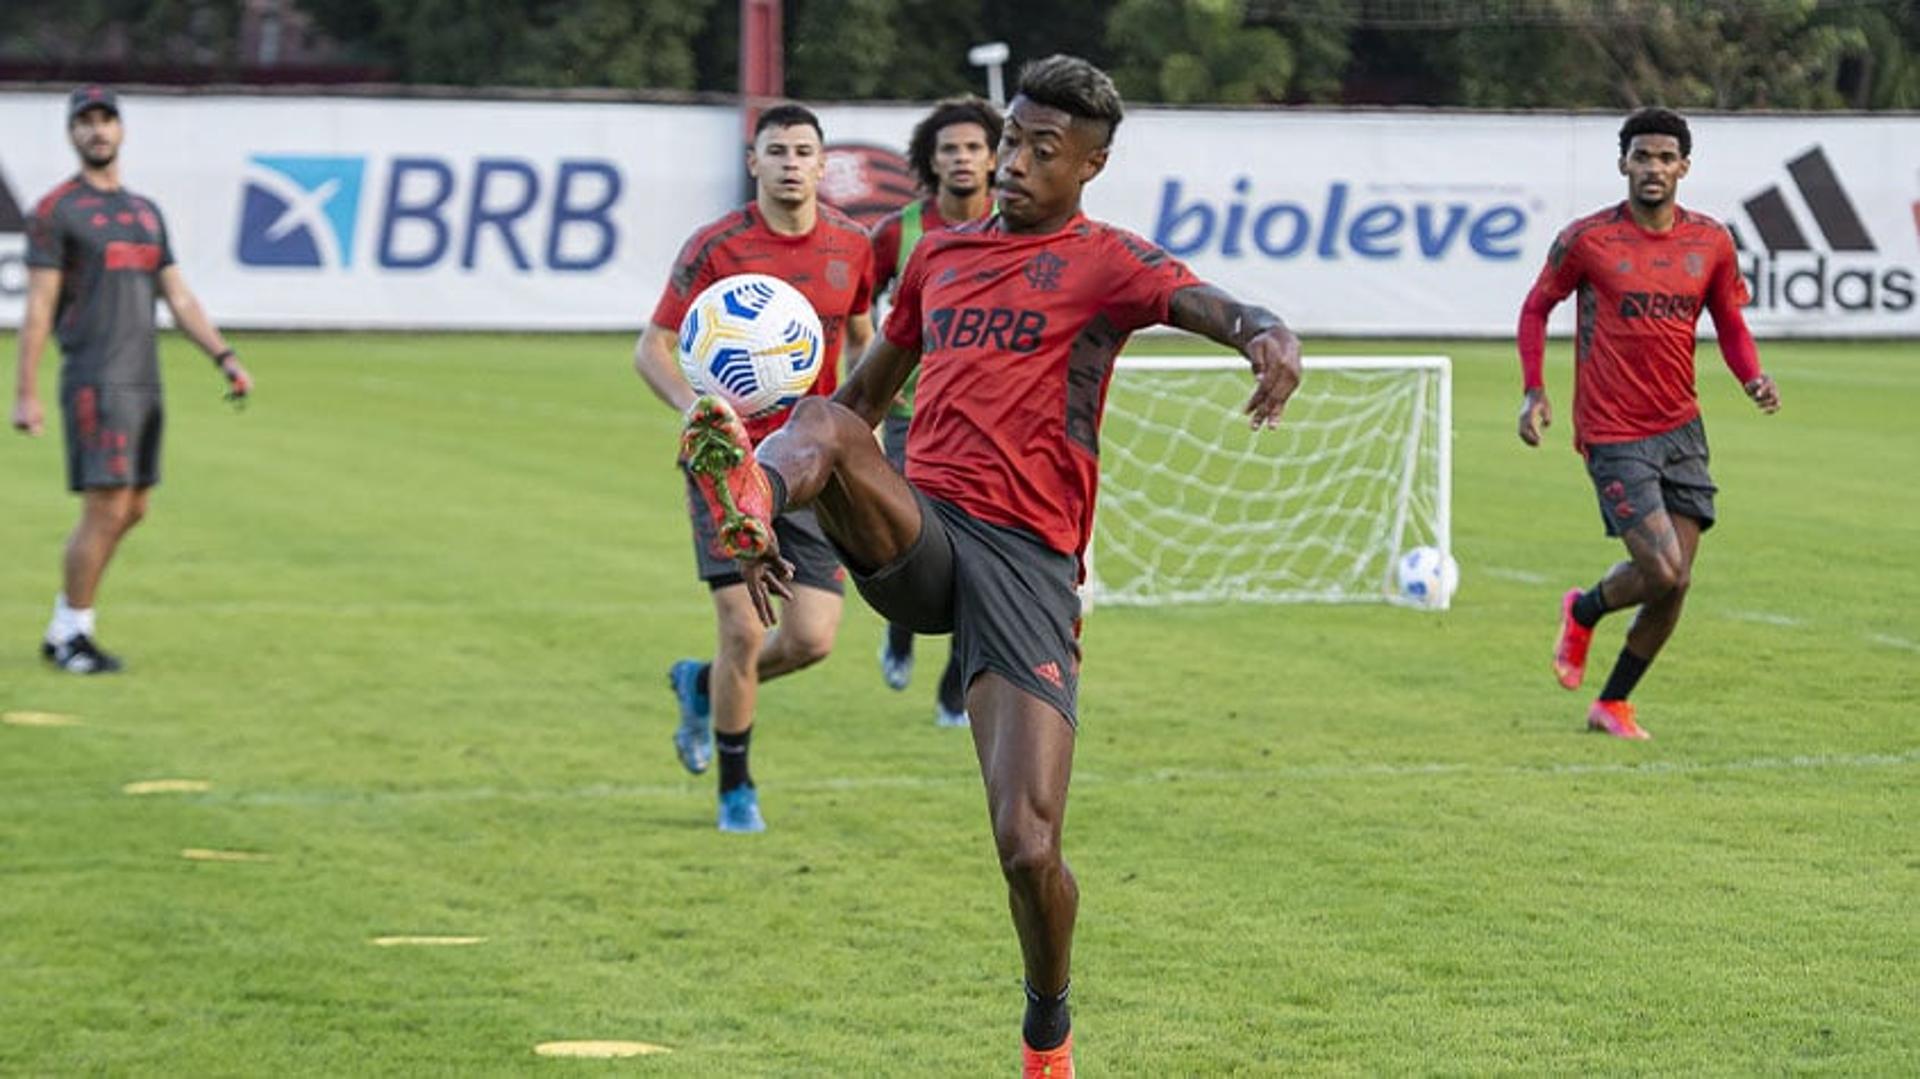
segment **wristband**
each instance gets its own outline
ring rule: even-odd
[[[217,367],[223,365],[228,360],[234,358],[236,354],[235,349],[228,348],[212,357],[212,361]]]

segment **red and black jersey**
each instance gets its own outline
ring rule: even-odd
[[[851,218],[824,204],[819,206],[815,227],[807,234],[788,236],[770,230],[756,205],[749,204],[701,228],[683,246],[650,321],[675,333],[692,300],[712,282],[741,273],[761,273],[784,279],[806,297],[820,318],[826,345],[822,366],[809,394],[829,396],[837,386],[847,318],[868,312],[873,290],[873,255],[865,230]],[[750,436],[757,442],[784,424],[790,410],[785,409],[746,422]]]
[[[154,203],[123,188],[109,191],[93,188],[76,175],[41,199],[27,224],[27,266],[62,272],[53,326],[62,351],[62,385],[160,386],[154,310],[159,272],[174,263],[164,222]]]
[[[920,353],[919,395],[908,441],[908,477],[922,490],[988,522],[1027,529],[1057,551],[1078,554],[1085,550],[1093,514],[1098,478],[1098,433],[1113,365],[1132,330],[1166,321],[1174,292],[1199,283],[1186,266],[1135,234],[1078,215],[1059,231],[1042,235],[1009,233],[998,216],[926,235],[910,256],[884,330],[891,344]]]
[[[1697,322],[1703,309],[1712,313],[1726,362],[1743,383],[1759,375],[1758,361],[1740,309],[1749,301],[1730,234],[1716,219],[1676,206],[1673,226],[1665,232],[1648,231],[1636,223],[1624,202],[1568,224],[1556,239],[1522,312],[1519,345],[1528,389],[1541,385],[1540,357],[1544,349],[1546,315],[1560,300],[1577,291],[1574,428],[1577,445],[1631,441],[1666,433],[1699,415],[1694,366]]]

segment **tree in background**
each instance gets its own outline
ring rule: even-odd
[[[1121,0],[1113,9],[1107,21],[1107,41],[1114,51],[1113,77],[1123,95],[1131,99],[1182,104],[1283,102],[1295,68],[1294,51],[1288,40],[1272,28],[1247,25],[1245,5],[1238,0]]]

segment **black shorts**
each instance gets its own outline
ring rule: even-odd
[[[853,574],[856,586],[868,603],[887,620],[922,634],[953,634],[953,653],[964,687],[985,670],[999,674],[1023,691],[1053,706],[1077,729],[1077,687],[1080,662],[1076,557],[1050,549],[1030,532],[982,521],[956,506],[916,493],[922,510],[923,530],[910,551],[870,575]]]
[[[838,594],[844,594],[845,571],[838,559],[836,551],[824,535],[812,510],[803,508],[782,513],[774,519],[774,529],[781,553],[795,568],[794,582]],[[698,576],[714,590],[743,582],[736,561],[717,557],[708,549],[715,532],[704,504],[690,480],[687,490]]]
[[[1607,535],[1618,537],[1655,509],[1664,508],[1668,513],[1697,519],[1703,532],[1712,527],[1715,520],[1714,496],[1717,492],[1708,470],[1709,452],[1702,419],[1698,418],[1657,436],[1626,442],[1587,445],[1586,464],[1595,488]]]
[[[161,390],[150,386],[75,385],[62,387],[61,397],[69,489],[75,493],[95,488],[152,487],[160,481],[160,461],[164,421]]]
[[[897,415],[889,412],[882,425],[882,447],[887,460],[904,475],[906,464],[906,444],[912,417]]]

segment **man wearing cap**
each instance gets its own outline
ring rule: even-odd
[[[117,156],[123,133],[116,94],[111,89],[88,85],[70,94],[66,126],[81,169],[39,201],[28,224],[28,291],[19,344],[13,427],[31,436],[40,435],[45,419],[37,391],[37,372],[49,332],[57,335],[62,356],[60,388],[69,488],[83,497],[81,516],[65,547],[63,583],[41,652],[58,669],[83,675],[119,671],[121,660],[100,650],[94,639],[94,595],[117,545],[145,513],[150,488],[158,482],[163,413],[154,310],[156,294],[166,301],[176,325],[216,362],[237,401],[251,390],[251,379],[184,281],[170,249],[165,225],[155,204],[121,186]]]

